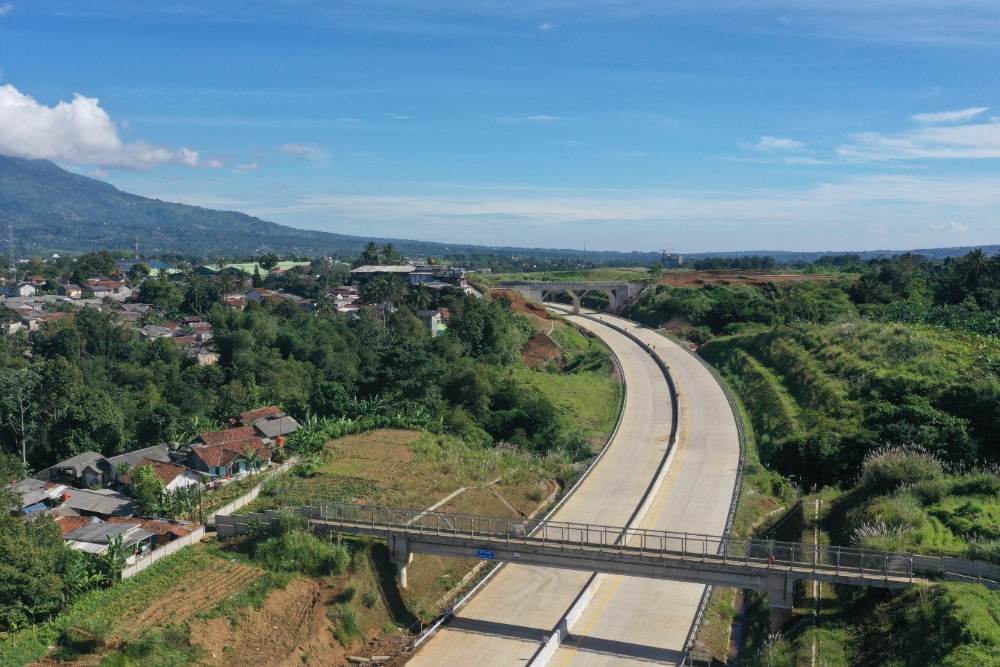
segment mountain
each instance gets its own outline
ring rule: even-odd
[[[13,219],[15,250],[18,255],[130,248],[137,239],[146,254],[175,254],[206,258],[222,256],[251,255],[264,251],[305,256],[356,256],[370,240],[392,243],[408,256],[464,256],[470,258],[497,255],[545,260],[583,261],[597,264],[646,265],[659,261],[660,252],[628,252],[459,245],[401,239],[382,239],[292,228],[234,211],[221,211],[142,197],[121,191],[107,183],[64,170],[50,161],[0,156],[0,239],[6,241],[6,222]],[[798,252],[761,250],[685,254],[685,259],[752,255],[773,256],[780,263],[811,261],[832,252]],[[965,254],[971,247],[927,249],[914,251],[935,258]],[[883,250],[852,253],[867,258],[890,256],[902,251]],[[1000,246],[983,247],[986,252],[1000,252]],[[0,247],[7,250],[5,241]]]
[[[0,156],[0,224],[13,219],[16,252],[22,255],[52,251],[65,252],[131,248],[137,238],[144,252],[150,254],[166,253],[201,257],[251,255],[262,251],[309,256],[357,256],[369,241],[391,242],[407,256],[480,256],[488,254],[529,255],[534,257],[587,258],[591,261],[648,263],[659,257],[658,253],[587,252],[576,250],[532,249],[447,244],[399,239],[381,239],[299,229],[270,222],[239,212],[215,210],[147,198],[123,192],[107,183],[67,171],[49,161]],[[6,223],[0,226],[0,239],[6,241]],[[7,243],[0,243],[5,253]]]

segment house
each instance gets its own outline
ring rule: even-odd
[[[244,295],[226,295],[222,300],[225,305],[238,310],[242,310],[245,308],[247,300]]]
[[[198,524],[192,522],[162,519],[139,519],[112,517],[106,520],[110,523],[135,523],[137,520],[143,529],[155,535],[153,542],[154,547],[160,547],[179,538],[187,536],[196,529]]]
[[[69,489],[66,485],[41,480],[34,478],[26,478],[13,484],[12,489],[21,497],[20,512],[25,515],[30,516],[45,512],[62,504],[64,497]],[[12,508],[15,512],[18,508]]]
[[[433,338],[447,331],[446,319],[447,320],[447,309],[437,309],[435,310],[422,310],[417,313],[420,318],[428,328]]]
[[[254,427],[240,426],[234,428],[211,432],[202,433],[196,440],[188,460],[188,465],[195,470],[209,474],[218,479],[231,479],[251,472],[251,467],[247,460],[251,453],[261,460],[265,466],[269,463],[272,451],[270,444],[259,437]]]
[[[22,282],[5,286],[4,290],[4,294],[9,297],[27,297],[34,296],[37,290],[35,286],[28,282]]]
[[[155,539],[155,534],[143,528],[140,520],[113,522],[98,521],[88,523],[77,528],[64,535],[64,539],[69,543],[70,548],[96,554],[104,554],[114,540],[120,537],[123,545],[130,554],[126,562],[130,563],[143,554],[152,550]]]
[[[121,479],[126,485],[130,485],[136,469],[142,466],[149,466],[155,475],[163,482],[165,491],[173,492],[179,489],[200,484],[203,479],[203,475],[195,471],[175,463],[149,459],[142,459]]]
[[[241,413],[238,421],[245,426],[252,426],[262,438],[272,441],[277,442],[279,446],[283,444],[284,437],[298,430],[300,426],[296,420],[288,415],[280,408],[276,406],[265,407]]]
[[[193,469],[204,472],[219,480],[240,477],[252,471],[251,465],[248,461],[248,455],[252,453],[261,459],[263,468],[270,463],[271,447],[260,438],[255,436],[241,441],[233,441],[220,444],[206,445],[202,444],[192,447],[188,462]]]
[[[177,326],[170,323],[163,325],[146,325],[140,328],[139,331],[141,337],[147,340],[154,340],[158,338],[163,338],[172,337],[174,334]]]
[[[174,462],[170,455],[171,451],[169,445],[165,444],[156,445],[110,457],[107,458],[115,473],[115,479],[119,477],[118,470],[129,471],[136,467],[140,462],[148,460],[149,461],[168,463]]]
[[[35,478],[45,481],[60,482],[85,487],[102,486],[114,480],[114,468],[107,458],[96,452],[88,451],[71,457],[35,474]]]
[[[285,437],[298,430],[300,426],[296,420],[290,416],[285,415],[280,417],[264,418],[260,418],[254,422],[254,428],[259,432],[262,437],[275,443],[279,446],[283,446]]]
[[[264,418],[286,417],[286,413],[278,406],[271,405],[265,407],[259,408],[241,413],[239,419],[240,424],[244,426],[252,426],[256,420]]]
[[[37,288],[41,288],[47,283],[47,279],[43,276],[39,275],[33,275],[28,278],[29,283]]]
[[[59,293],[72,299],[81,299],[83,296],[83,290],[80,286],[73,284],[62,284],[59,288]]]
[[[197,362],[199,366],[205,366],[218,364],[219,360],[219,355],[217,352],[200,349],[190,349],[189,352],[191,355]]]
[[[104,279],[88,279],[86,282],[86,288],[93,292],[95,298],[100,299],[109,298],[118,301],[123,301],[131,297],[132,291],[130,287],[123,282]]]
[[[138,509],[136,502],[128,496],[109,489],[98,489],[94,490],[80,489],[69,489],[65,495],[64,504],[78,514],[103,518],[114,516],[132,516]]]

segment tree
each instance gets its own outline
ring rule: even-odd
[[[404,259],[402,255],[394,245],[388,242],[382,249],[380,255],[380,263],[386,265],[398,265],[403,263]]]
[[[273,270],[277,265],[279,261],[278,255],[271,253],[258,257],[257,262],[262,268],[268,271]]]
[[[151,269],[149,265],[138,261],[137,263],[133,264],[129,271],[129,278],[133,285],[138,284],[151,274]]]
[[[402,299],[406,293],[407,287],[399,277],[394,275],[381,275],[372,279],[362,287],[362,296],[366,302],[374,304],[387,303],[398,306]]]
[[[34,368],[29,366],[21,369],[0,369],[0,425],[14,437],[15,443],[19,443],[22,462],[27,462],[28,433],[32,425],[32,398],[41,378]]]
[[[152,466],[145,464],[137,467],[132,473],[129,483],[131,494],[139,504],[143,512],[147,514],[154,514],[159,511],[165,486],[153,470]]]
[[[112,275],[117,269],[117,265],[113,255],[107,251],[83,253],[77,260],[75,269],[73,275],[76,282],[81,283],[89,278]]]
[[[377,265],[380,263],[380,254],[378,246],[373,242],[369,242],[365,249],[357,260],[355,261],[354,266]]]

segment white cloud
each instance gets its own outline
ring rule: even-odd
[[[544,32],[550,30],[554,27],[552,23],[547,21],[538,25],[537,29]]]
[[[242,173],[253,172],[258,171],[260,167],[258,162],[253,161],[248,163],[238,164],[235,166],[235,170]]]
[[[836,153],[845,159],[867,161],[880,161],[926,159],[979,159],[1000,158],[1000,122],[992,120],[988,122],[961,125],[941,126],[934,125],[896,134],[862,133],[852,135],[851,142],[838,148]]]
[[[559,116],[544,114],[532,114],[524,116],[499,116],[496,118],[497,122],[506,124],[523,123],[545,123],[554,122],[560,120]]]
[[[199,153],[188,148],[172,149],[140,141],[125,143],[119,135],[117,127],[97,99],[75,94],[71,102],[61,101],[54,106],[47,106],[22,93],[11,84],[0,86],[0,153],[21,157],[49,159],[77,164],[85,164],[134,169],[142,169],[168,163],[181,164],[194,167],[200,164]]]
[[[6,16],[11,13],[14,9],[14,5],[10,3],[0,4],[0,17]]]
[[[959,123],[971,120],[976,117],[989,110],[989,107],[972,107],[963,109],[937,112],[922,113],[912,116],[912,119],[920,123],[927,124],[942,124]]]
[[[392,120],[409,120],[412,118],[410,115],[394,113],[389,113],[385,115]]]
[[[763,152],[796,151],[803,149],[805,145],[803,142],[788,138],[765,135],[760,138],[756,143],[744,143],[740,144],[741,148]]]
[[[328,160],[329,156],[328,152],[321,147],[310,144],[287,143],[278,147],[279,151],[288,155],[299,157],[319,163],[324,163]]]
[[[949,233],[963,233],[969,230],[966,225],[953,221],[952,221],[945,224],[933,224],[929,225],[930,231]]]

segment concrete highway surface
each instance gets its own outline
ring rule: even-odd
[[[622,319],[598,315],[646,340],[669,366],[680,396],[679,440],[673,462],[640,527],[722,534],[735,478],[739,451],[734,419],[721,388],[697,360],[669,340]],[[590,578],[587,573],[508,564],[445,626],[420,649],[409,665],[525,665],[559,621]],[[672,416],[668,385],[655,361],[630,338],[591,319],[569,316],[570,320],[600,337],[619,357],[628,390],[623,420],[606,454],[586,480],[552,518],[561,521],[626,525],[641,500],[668,448]],[[658,664],[675,664],[693,619],[702,585],[610,576],[605,578],[593,599],[550,664],[626,664],[630,661]]]

